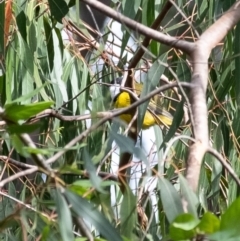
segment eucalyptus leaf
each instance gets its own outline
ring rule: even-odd
[[[85,199],[67,190],[66,190],[64,194],[70,205],[72,205],[72,209],[74,213],[78,216],[83,218],[96,227],[101,234],[108,240],[121,241],[123,240],[117,231],[103,215],[94,207],[92,203],[91,203]]]
[[[62,18],[67,14],[69,10],[67,5],[65,1],[63,0],[48,0],[49,5],[52,16],[54,16],[57,21],[61,23],[62,22]]]
[[[184,177],[180,174],[179,173],[179,177],[181,189],[182,198],[184,198],[187,203],[186,207],[189,213],[193,215],[193,217],[197,218],[198,216],[197,211],[199,204],[199,203],[198,199],[196,195],[189,186],[189,185]]]
[[[122,222],[121,228],[121,232],[123,235],[131,240],[133,240],[134,236],[133,234],[134,228],[136,224],[137,217],[136,212],[136,198],[133,194],[131,190],[127,187],[125,192],[121,206],[120,214],[121,216],[121,224]]]
[[[201,219],[201,221],[198,226],[198,227],[202,233],[203,232],[207,234],[210,234],[219,231],[220,225],[220,220],[213,214],[209,212],[206,212]]]
[[[238,222],[238,218],[240,214],[240,198],[237,198],[230,206],[222,216],[221,218],[220,229],[220,230],[224,231],[228,231],[234,233],[235,236],[240,236],[240,230],[236,224]]]
[[[159,184],[161,199],[163,205],[164,211],[170,224],[171,223],[172,223],[175,218],[179,215],[183,213],[183,209],[180,195],[178,194],[176,190],[168,180],[164,178],[159,178]]]
[[[153,90],[155,89],[155,88],[159,83],[161,76],[163,73],[165,69],[165,66],[160,64],[162,63],[160,62],[166,62],[166,55],[162,55],[164,56],[161,56],[154,62],[152,66],[148,72],[147,76],[147,80],[144,82],[142,91],[140,97],[140,99],[148,94]],[[141,127],[143,122],[144,118],[149,102],[150,101],[145,101],[138,109],[138,126]]]
[[[200,222],[199,220],[194,218],[191,214],[182,214],[177,217],[171,225],[170,228],[170,237],[174,240],[189,240],[193,238],[195,233],[195,228],[199,223]]]
[[[127,152],[134,154],[135,156],[141,160],[149,167],[149,162],[148,162],[145,154],[142,148],[135,146],[133,140],[127,137],[116,133],[112,131],[111,130],[110,134],[113,139],[114,137],[114,139],[119,147],[122,153]]]
[[[20,120],[24,120],[28,119],[33,116],[46,109],[52,106],[53,104],[53,102],[37,102],[39,103],[35,103],[26,105],[20,105],[15,103],[9,104],[5,105],[4,118],[10,121],[17,122]]]
[[[54,197],[56,204],[58,216],[58,221],[62,238],[65,241],[70,241],[74,240],[74,236],[72,231],[73,227],[71,213],[68,205],[64,197],[59,190],[55,190],[54,195],[55,193]]]
[[[97,171],[86,149],[87,148],[84,148],[83,153],[84,165],[87,171],[93,186],[95,188],[99,191],[102,192],[104,192],[103,188],[101,186],[102,181],[100,177],[97,175]]]

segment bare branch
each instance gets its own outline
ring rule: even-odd
[[[68,122],[75,121],[80,121],[88,119],[98,118],[102,118],[106,117],[111,116],[112,112],[115,112],[113,111],[98,112],[93,114],[88,114],[72,116],[66,116],[59,113],[59,112],[52,109],[47,109],[38,114],[34,117],[33,117],[27,122],[34,122],[40,119],[47,117],[53,117],[63,121],[70,121]]]
[[[54,220],[47,215],[46,213],[42,212],[41,212],[35,208],[30,205],[25,203],[18,199],[13,197],[14,196],[7,194],[9,193],[2,192],[0,189],[0,195],[5,197],[15,202],[20,206],[20,205],[25,208],[35,212],[36,213],[40,214],[41,215],[49,220],[51,219],[51,221],[57,221],[55,220]],[[17,209],[16,211],[18,211]]]
[[[20,177],[28,175],[36,172],[39,171],[39,167],[37,166],[33,166],[32,168],[19,172],[13,175],[8,177],[9,178],[6,178],[0,182],[0,187],[2,187],[8,183],[15,180],[16,179],[20,178]]]
[[[109,7],[103,4],[99,1],[91,0],[79,0],[85,3],[110,17],[137,32],[143,35],[160,42],[169,46],[177,48],[183,51],[188,54],[192,54],[191,53],[194,49],[194,43],[192,43],[182,40],[178,39],[174,37],[168,36],[158,31],[152,29],[129,18],[123,15]]]
[[[178,7],[174,0],[169,0],[169,1],[176,9],[178,13],[182,16],[189,26],[190,28],[191,26],[191,30],[192,28],[194,32],[198,39],[199,37],[199,35],[196,29],[188,19],[181,9]]]
[[[7,156],[1,155],[0,156],[0,160],[3,160],[4,162],[8,162],[20,168],[24,169],[28,169],[36,166],[28,164],[27,164],[13,159]]]

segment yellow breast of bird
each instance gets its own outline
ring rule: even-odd
[[[131,100],[130,96],[127,92],[124,92],[120,93],[117,97],[116,101],[114,105],[115,108],[123,108],[127,107],[131,105]],[[128,123],[131,121],[132,117],[130,114],[124,114],[120,115],[120,118],[124,121]]]
[[[116,107],[114,108],[122,108],[127,107],[131,105],[131,99],[130,94],[126,92],[123,92],[119,94],[117,98],[114,106]],[[154,116],[148,111],[146,111],[144,118],[143,124],[142,127],[144,129],[148,128],[156,123]],[[124,121],[128,123],[130,123],[131,119],[132,119],[132,115],[128,114],[123,114],[119,117]]]

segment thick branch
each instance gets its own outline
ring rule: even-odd
[[[200,39],[196,42],[194,50],[191,55],[192,59],[193,67],[192,84],[193,82],[194,86],[190,91],[190,98],[191,108],[193,115],[193,128],[194,136],[197,142],[192,145],[189,151],[189,154],[187,162],[189,164],[187,166],[186,177],[190,186],[191,186],[194,191],[197,191],[201,165],[203,156],[207,150],[209,142],[208,131],[207,111],[206,96],[206,92],[208,81],[208,59],[211,51],[227,34],[229,30],[231,30],[240,19],[240,3],[236,2],[229,10],[208,29],[201,35]]]
[[[103,4],[99,1],[93,0],[79,0],[81,1],[96,9],[101,12],[128,27],[134,31],[155,40],[167,45],[171,47],[177,48],[188,54],[192,52],[194,47],[194,43],[192,43],[182,40],[178,39],[174,37],[168,36],[162,33],[152,29],[129,18],[123,15],[109,7]]]
[[[202,34],[199,40],[200,45],[204,46],[209,53],[227,34],[239,21],[240,19],[240,2],[238,1],[212,25]]]

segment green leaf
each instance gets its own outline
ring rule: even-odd
[[[179,179],[181,188],[181,192],[182,196],[187,202],[187,211],[191,214],[196,218],[198,217],[197,210],[199,203],[196,195],[192,190],[184,177],[180,174],[179,175]]]
[[[76,181],[72,184],[71,184],[69,188],[71,189],[69,190],[79,195],[80,196],[84,195],[85,193],[91,189],[92,185],[92,184],[90,180],[80,180]],[[91,192],[87,197],[84,198],[90,199],[92,196]],[[82,174],[79,173],[77,174],[82,175]]]
[[[144,82],[142,91],[140,97],[140,99],[145,96],[149,94],[152,90],[154,90],[157,85],[159,84],[160,78],[163,73],[165,69],[165,66],[160,63],[162,62],[166,62],[166,55],[162,55],[164,56],[159,57],[153,64],[149,71],[148,70],[147,80]],[[144,118],[149,102],[150,101],[145,101],[138,109],[138,127],[141,127],[143,122]]]
[[[234,75],[236,87],[235,91],[236,95],[237,105],[239,109],[240,107],[240,91],[239,93],[240,88],[240,84],[238,80],[239,80],[240,76],[240,67],[239,69],[240,61],[240,56],[237,54],[237,56],[235,58],[235,75]],[[235,42],[238,43],[240,40],[240,23],[238,23],[234,29],[235,38]],[[235,44],[235,53],[238,53],[240,52],[240,48],[239,44]]]
[[[14,134],[31,133],[37,129],[38,127],[39,129],[39,124],[34,124],[28,125],[30,124],[16,125],[12,124],[7,126],[7,130],[11,135]]]
[[[67,190],[66,190],[64,194],[66,197],[69,203],[72,207],[72,209],[76,215],[83,218],[95,227],[97,228],[97,229],[107,240],[122,241],[121,237],[117,231],[109,222],[90,202],[83,198]]]
[[[233,232],[235,236],[238,235],[240,236],[240,229],[238,225],[235,225],[239,222],[240,210],[240,198],[237,198],[226,211],[222,216],[221,218],[220,229],[221,230],[225,231],[229,231]]]
[[[235,201],[238,196],[238,186],[236,182],[231,178],[228,183],[229,191],[228,200],[226,201],[230,204],[231,204]],[[229,158],[234,169],[236,174],[239,176],[240,176],[240,165],[239,158],[237,152],[237,150],[232,148],[232,149],[229,154]]]
[[[48,0],[50,9],[50,11],[52,15],[58,22],[62,23],[62,18],[67,14],[69,10],[67,5],[65,1],[63,0]]]
[[[122,6],[123,14],[124,16],[134,19],[137,13],[139,7],[141,3],[141,1],[140,0],[130,1],[126,0],[123,0],[121,6]]]
[[[178,104],[175,112],[174,115],[173,121],[167,134],[164,138],[164,142],[163,140],[161,147],[159,148],[162,148],[166,142],[168,142],[175,134],[177,130],[181,124],[183,117],[184,113],[183,109],[185,101],[184,100],[182,101]]]
[[[66,241],[72,241],[74,240],[73,229],[72,219],[70,210],[68,205],[65,199],[59,190],[55,190],[54,193],[54,199],[56,203],[57,210],[58,216],[58,222],[61,235],[63,240]]]
[[[198,10],[198,18],[203,19],[206,15],[204,14],[208,8],[209,3],[205,1],[197,0]]]
[[[12,146],[13,145],[15,147],[16,151],[24,157],[28,157],[30,156],[28,152],[26,151],[24,147],[25,147],[24,145],[17,135],[11,135]]]
[[[28,39],[30,50],[33,54],[36,51],[37,47],[37,43],[36,28],[35,23],[32,22],[30,25],[29,29],[28,30]]]
[[[155,7],[156,9],[155,3],[151,1],[146,1],[148,2],[147,5],[147,15],[146,13],[147,21],[147,26],[151,26],[153,23],[155,19]],[[155,55],[157,55],[159,54],[155,51],[153,51],[152,44],[154,43],[156,44],[157,42],[156,41],[152,41],[150,44],[152,53]]]
[[[177,65],[177,68],[176,73],[179,79],[184,82],[190,82],[191,78],[191,69],[189,68],[189,64],[184,60],[181,58],[178,59],[179,61]]]
[[[11,100],[11,104],[14,103],[26,102],[25,101],[30,99],[34,97],[40,92],[41,92],[42,89],[48,85],[48,83],[44,83],[46,84],[43,84],[39,87],[34,89],[34,90],[27,94],[24,94],[24,96],[20,96],[19,98],[15,99],[12,101]],[[46,99],[49,100],[49,98]]]
[[[179,216],[178,216],[171,225],[170,228],[170,237],[174,240],[184,240],[193,238],[195,234],[195,228],[199,223],[200,221],[192,216],[191,214],[183,214]]]
[[[168,180],[164,178],[160,178],[159,181],[159,185],[161,198],[164,210],[165,213],[170,224],[171,223],[172,223],[175,218],[179,215],[183,213],[183,210],[180,196],[177,192],[175,188],[173,186]]]
[[[198,225],[200,221],[193,216],[193,215],[185,213],[186,214],[183,214],[177,217],[172,224],[172,226],[180,229],[188,231],[193,229]]]
[[[110,135],[116,142],[120,149],[121,153],[128,152],[133,154],[138,158],[144,162],[147,166],[149,166],[149,162],[148,162],[146,157],[142,149],[138,147],[136,147],[132,139],[129,138],[120,134],[114,133],[116,132],[111,131],[110,134]]]
[[[26,16],[22,10],[17,16],[16,21],[18,28],[19,31],[24,41],[27,42],[27,38],[26,25]]]
[[[6,98],[6,103],[9,102],[11,102],[12,98],[12,91],[14,84],[12,80],[14,80],[16,77],[16,71],[18,68],[18,66],[10,64],[16,62],[17,62],[18,56],[14,53],[13,49],[9,49],[6,54],[6,64],[8,67],[6,70],[5,87],[5,91],[2,89]]]
[[[130,238],[128,239],[133,240],[133,234],[134,228],[136,225],[137,218],[136,215],[137,210],[136,209],[136,202],[137,204],[136,196],[133,195],[132,191],[128,188],[126,188],[121,205],[120,215],[121,219],[121,234],[125,237]]]
[[[17,57],[19,58],[20,62],[18,67],[21,74],[20,76],[14,76],[17,78],[15,79],[19,81],[19,86],[21,90],[21,95],[23,95],[28,94],[32,92],[34,88],[34,59],[33,54],[30,49],[28,44],[24,40],[19,32],[17,32],[17,40],[18,38],[19,47],[17,53]]]
[[[43,100],[48,101],[52,99],[48,96],[48,95],[43,87],[45,87],[45,85],[50,85],[50,82],[43,83],[42,79],[41,79],[38,71],[38,67],[34,64],[34,77],[36,86],[39,88],[41,96],[42,96]],[[26,93],[25,96],[28,96],[28,93]],[[29,95],[34,92],[33,90]]]
[[[90,83],[89,73],[89,69],[88,69],[86,64],[83,61],[83,63],[76,65],[75,69],[72,70],[71,79],[72,80],[71,83],[73,91],[73,95],[77,95],[76,91],[83,91],[81,95],[79,96],[78,101],[78,108],[80,108],[82,112],[86,110],[87,104],[88,102],[89,90],[84,90]],[[96,100],[98,100],[103,96],[102,93],[95,93],[98,94]],[[94,105],[94,95],[95,89],[94,87],[93,96],[93,107]],[[79,79],[81,79],[81,83],[80,90],[79,89]],[[101,110],[105,110],[102,106]]]
[[[33,116],[46,109],[50,107],[55,103],[51,102],[37,102],[39,103],[35,103],[26,105],[19,105],[15,103],[9,104],[8,104],[5,106],[4,119],[11,121],[16,122],[20,120],[24,120],[28,119]]]
[[[220,222],[218,218],[213,214],[209,212],[205,212],[203,216],[201,220],[201,221],[197,227],[200,231],[206,234],[210,234],[218,231],[220,227]]]
[[[68,4],[69,9],[70,8],[76,5],[76,0],[70,0]]]
[[[238,234],[234,233],[234,231],[232,230],[225,230],[223,231],[217,232],[210,235],[207,235],[207,237],[209,240],[220,241],[240,241],[240,238]]]
[[[91,159],[88,153],[87,152],[86,148],[84,148],[83,153],[84,165],[87,171],[89,176],[92,183],[92,186],[98,190],[98,191],[103,192],[104,192],[103,188],[101,186],[102,181],[100,177],[98,175],[97,177],[97,172],[96,168]]]
[[[164,168],[163,161],[164,163],[163,156],[163,149],[159,148],[162,144],[163,142],[163,132],[161,128],[158,127],[160,126],[155,125],[154,127],[155,139],[156,137],[155,141],[157,149],[157,154],[158,160],[162,160],[159,162],[158,169],[158,170],[161,176],[164,172]]]
[[[24,150],[25,150],[29,153],[32,154],[36,154],[49,155],[49,154],[54,152],[54,150],[52,150],[48,148],[49,149],[36,148],[26,147],[25,145]]]
[[[43,18],[44,25],[44,29],[46,38],[47,52],[49,66],[50,72],[51,72],[53,68],[54,52],[54,46],[53,41],[52,30],[49,23],[47,18]]]
[[[62,57],[62,50],[63,52],[62,45],[62,39],[59,38],[57,29],[53,29],[52,32],[53,41],[54,47],[54,56],[53,69],[51,73],[51,81],[53,85],[53,88],[55,96],[55,102],[56,108],[58,108],[63,105],[63,101],[66,102],[68,101],[68,94],[66,88],[66,86],[62,79],[63,70],[62,66],[63,64]]]

